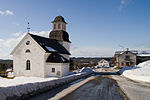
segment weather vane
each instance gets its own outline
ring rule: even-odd
[[[60,7],[59,9],[59,17],[60,15]]]
[[[28,32],[28,34],[31,28],[29,26],[29,22],[27,22],[28,26],[27,28]]]

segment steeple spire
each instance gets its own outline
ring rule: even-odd
[[[27,29],[29,34],[30,29],[31,29],[29,25],[29,22],[27,22],[28,26]]]

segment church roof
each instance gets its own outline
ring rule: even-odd
[[[46,61],[46,62],[57,63],[68,63],[70,61],[68,60],[62,56],[56,53],[52,53],[48,58]]]
[[[54,30],[50,32],[50,36],[48,36],[52,39],[60,40],[64,41],[69,42],[71,43],[69,39],[69,36],[67,32],[62,30]]]
[[[57,53],[66,54],[70,55],[70,54],[62,45],[57,42],[57,40],[47,38],[35,35],[28,33],[43,49],[47,52],[54,53],[54,52]]]
[[[67,24],[62,16],[57,16],[52,23],[57,22],[63,22]]]

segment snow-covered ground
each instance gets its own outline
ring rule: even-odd
[[[5,87],[14,86],[21,85],[29,83],[44,82],[59,79],[55,77],[44,78],[36,77],[25,77],[21,76],[23,77],[16,77],[13,79],[9,79],[0,77],[0,87]],[[71,73],[72,75],[70,76],[74,76],[79,75],[85,73],[92,73],[93,72],[91,68],[89,67],[84,67],[80,70],[78,70],[78,73]],[[66,75],[65,77],[67,77]]]
[[[150,83],[150,60],[148,61],[146,61],[137,65],[136,67],[125,67],[118,72],[120,73],[126,77],[132,79],[133,80],[142,81]]]
[[[15,77],[14,79],[10,79],[0,78],[0,100],[6,100],[8,98],[12,98],[14,97],[19,99],[20,98],[24,95],[24,96],[31,95],[35,94],[39,92],[54,88],[57,86],[62,85],[69,82],[79,79],[86,76],[90,74],[91,73],[81,72],[83,73],[79,73],[66,76],[61,78],[57,78],[53,77],[47,78],[29,77]]]
[[[28,83],[32,83],[41,82],[53,80],[57,79],[59,78],[54,77],[46,78],[32,77],[16,77],[13,79],[8,79],[0,77],[0,87],[6,87],[13,86],[22,85]]]

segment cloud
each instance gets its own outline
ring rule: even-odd
[[[17,26],[20,26],[20,24],[15,22],[13,22],[11,23]]]
[[[119,10],[122,11],[124,4],[125,6],[126,0],[121,0],[120,5],[120,6]]]
[[[37,35],[43,36],[48,38],[49,36],[49,32],[51,31],[44,31],[36,32],[38,31],[33,31],[30,33]]]
[[[142,42],[144,43],[140,42],[142,43],[136,43],[134,47],[139,49],[142,50],[150,50],[150,46],[149,42]]]
[[[27,33],[16,32],[18,33],[12,33],[12,37],[13,35],[14,37],[6,39],[0,39],[0,59],[12,59],[12,56],[10,54],[11,52],[15,47],[22,39],[26,34]],[[43,37],[48,37],[49,31],[42,31],[38,32],[36,31],[32,31],[34,32],[29,32],[36,35],[45,36]]]
[[[14,15],[14,13],[13,12],[9,10],[3,11],[0,10],[0,15]]]
[[[21,35],[21,33],[19,32],[15,33],[14,32],[13,36],[17,37]]]
[[[110,48],[98,47],[87,46],[85,47],[76,47],[72,45],[71,46],[71,56],[76,57],[109,57],[114,55],[114,51],[116,51]]]
[[[76,57],[105,57],[112,56],[114,55],[114,51],[116,51],[110,48],[98,47],[87,46],[77,47],[73,45],[71,45],[71,56]],[[7,39],[0,39],[0,59],[12,59],[12,56],[10,54],[11,52],[15,47],[22,39],[25,35],[27,33],[16,32],[18,33],[12,33],[12,37]],[[50,37],[48,36],[50,31],[31,31],[30,33],[37,35],[43,36],[46,37]]]

